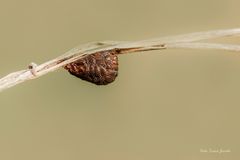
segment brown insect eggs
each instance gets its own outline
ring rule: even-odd
[[[118,74],[118,59],[117,54],[115,50],[111,50],[109,51],[103,51],[94,53],[87,56],[74,62],[67,64],[64,68],[71,74],[83,80],[93,83],[97,85],[106,85],[114,81]]]

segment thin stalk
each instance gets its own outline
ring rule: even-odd
[[[0,92],[6,89],[14,86],[23,82],[37,78],[46,74],[54,71],[64,66],[69,63],[73,62],[77,60],[85,57],[90,54],[93,54],[100,51],[113,50],[117,50],[119,54],[123,54],[144,51],[177,48],[205,49],[214,49],[230,51],[239,52],[240,50],[240,45],[229,44],[209,43],[200,42],[198,41],[213,39],[223,37],[232,36],[236,36],[240,35],[240,28],[235,28],[237,29],[218,30],[203,32],[198,32],[189,34],[173,36],[165,37],[154,39],[138,41],[133,42],[129,41],[107,41],[95,42],[81,45],[69,51],[58,57],[36,66],[32,64],[26,69],[11,73],[0,79]]]

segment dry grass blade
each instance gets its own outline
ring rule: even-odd
[[[212,39],[229,36],[236,36],[240,35],[240,28],[236,28],[238,29],[219,30],[203,32],[200,32],[182,35],[165,37],[161,38],[139,41],[134,42],[124,41],[109,41],[95,42],[82,45],[77,47],[54,59],[46,62],[40,65],[36,66],[31,65],[28,69],[23,70],[8,74],[8,75],[0,79],[0,92],[6,89],[14,86],[25,81],[37,78],[48,73],[56,70],[64,66],[69,63],[73,62],[86,56],[90,54],[93,54],[100,51],[113,50],[117,49],[119,54],[131,53],[134,52],[165,49],[176,48],[181,48],[204,49],[215,49],[240,52],[240,45],[229,44],[207,43],[199,42],[197,41]]]

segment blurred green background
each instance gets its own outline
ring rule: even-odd
[[[62,69],[32,81],[27,82],[0,93],[0,159],[5,160],[146,160],[174,160],[208,160],[221,159],[236,160],[240,158],[239,124],[240,88],[240,58],[239,53],[211,50],[190,50],[176,49],[174,50],[144,52],[136,54],[121,55],[119,59],[120,67],[119,76],[115,82],[106,86],[97,86],[71,76]],[[0,52],[1,56],[0,65],[0,75],[3,76],[8,73],[25,68],[32,61],[39,64],[53,58],[82,43],[100,40],[139,40],[171,35],[201,31],[240,27],[239,9],[240,1],[232,0],[145,0],[138,1],[120,0],[43,0],[39,1],[29,0],[0,0]],[[202,153],[200,149],[229,149],[231,153]],[[231,43],[237,43],[240,39],[222,40]]]

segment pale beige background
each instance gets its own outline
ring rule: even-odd
[[[120,73],[116,81],[111,85],[99,87],[73,77],[63,70],[52,73],[36,80],[19,85],[0,94],[0,160],[150,160],[213,160],[217,159],[236,160],[240,158],[239,122],[240,102],[240,54],[213,50],[178,50],[146,52],[137,54],[120,56]],[[0,0],[0,75],[2,76],[10,72],[24,68],[32,61],[40,63],[55,57],[81,43],[99,40],[138,40],[177,34],[208,30],[240,27],[240,0],[140,0],[136,1],[124,0],[24,0]],[[231,149],[230,153],[221,154],[211,153],[201,153],[200,149]],[[231,43],[240,41],[238,39],[227,39]]]

